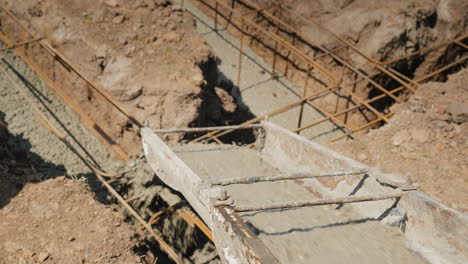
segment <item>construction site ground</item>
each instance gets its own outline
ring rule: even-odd
[[[0,157],[0,263],[27,263],[41,261],[47,263],[152,263],[167,263],[169,259],[149,236],[136,228],[138,224],[117,206],[86,166],[59,140],[37,121],[34,111],[19,90],[23,91],[33,99],[82,155],[107,172],[130,171],[116,186],[146,220],[161,209],[182,202],[182,197],[160,182],[141,159],[141,145],[137,127],[105,103],[104,99],[77,78],[66,75],[67,69],[58,70],[59,62],[43,57],[41,50],[30,48],[29,54],[41,68],[109,134],[134,162],[124,164],[103,140],[94,136],[76,115],[20,58],[10,51],[2,51],[1,66],[7,70],[0,73],[0,146],[7,150]],[[246,46],[240,87],[236,86],[239,44],[238,38],[223,30],[213,33],[212,20],[185,0],[184,8],[169,1],[69,0],[18,1],[6,0],[7,4],[25,25],[67,56],[89,77],[100,85],[140,121],[148,120],[151,128],[227,125],[243,122],[301,97],[296,87],[304,81],[302,77],[280,76],[277,81],[270,78],[271,65]],[[394,116],[389,123],[349,140],[338,142],[327,146],[363,163],[405,177],[410,174],[423,191],[452,207],[466,213],[468,209],[468,110],[467,69],[457,72],[438,82],[430,82],[420,86],[414,95],[402,94],[405,102],[391,105]],[[357,20],[361,30],[337,33],[352,34],[362,49],[367,41],[381,37],[387,41],[373,41],[368,52],[382,60],[404,54],[409,45],[424,47],[460,29],[466,34],[466,3],[452,1],[429,4],[424,1],[410,1],[398,15],[390,19],[392,12],[378,23],[380,15],[387,12],[384,8],[373,13],[367,8],[363,17],[373,18],[367,23]],[[177,216],[162,220],[155,226],[174,247],[193,263],[220,263],[214,246],[198,229],[188,225]],[[320,16],[337,30],[346,21],[352,21],[363,6],[348,5],[346,0],[319,3],[311,16]],[[311,130],[305,130],[301,135],[322,142],[343,133],[331,122],[325,122]],[[271,121],[290,129],[297,125],[298,108],[284,114],[272,117]],[[405,29],[412,34],[412,43],[403,45],[389,39]],[[413,75],[420,76],[432,70],[438,58],[429,58]],[[316,3],[301,0],[297,6],[285,1],[293,8],[300,10],[312,9]],[[304,123],[320,117],[319,113],[306,105]],[[387,234],[399,249],[399,233],[391,230]],[[401,262],[410,262],[414,257],[402,248]],[[6,20],[1,26],[14,35],[18,32]],[[183,135],[169,134],[163,139],[177,141],[183,139]],[[434,9],[441,22],[432,28]],[[269,232],[266,226],[259,236],[265,236]],[[341,243],[336,236],[328,243]],[[17,40],[27,39],[26,35],[19,34]],[[422,26],[413,32],[417,21]],[[262,213],[247,218],[262,218]],[[394,32],[385,37],[380,32]],[[329,256],[342,253],[329,251]],[[313,209],[310,216],[319,214]],[[274,237],[268,242],[277,243]]]
[[[38,127],[36,121],[26,118],[31,114],[28,108],[16,108],[15,117],[0,112],[0,235],[1,239],[0,250],[0,263],[148,263],[152,263],[157,259],[145,242],[145,235],[127,222],[116,206],[105,202],[106,193],[89,177],[90,172],[83,167],[63,144],[45,130]],[[0,104],[3,111],[10,113],[7,105],[21,105],[26,106],[27,102],[5,95],[5,87],[13,88],[2,73]],[[94,142],[96,147],[100,146],[99,142]],[[3,99],[9,98],[10,103]],[[7,118],[11,123],[4,122]],[[46,94],[46,98],[53,99]],[[70,119],[68,125],[74,120]]]
[[[0,247],[0,263],[4,264],[13,263],[153,263],[157,260],[144,242],[145,236],[133,226],[127,223],[121,213],[115,208],[103,205],[95,199],[95,195],[84,181],[67,179],[62,176],[54,179],[27,183],[9,203],[0,209],[0,236],[2,240]],[[6,174],[2,173],[2,185],[5,177],[13,177],[11,173]],[[2,200],[7,198],[1,195]]]

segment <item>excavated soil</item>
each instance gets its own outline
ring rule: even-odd
[[[409,174],[416,183],[420,184],[423,191],[452,207],[468,213],[468,161],[467,157],[468,141],[468,69],[464,69],[458,73],[450,75],[447,82],[430,82],[419,87],[416,93],[406,103],[394,105],[393,110],[397,113],[388,124],[378,129],[372,130],[366,135],[353,140],[328,145],[333,149],[370,166],[374,166],[403,177]]]
[[[387,61],[456,37],[466,34],[468,25],[466,15],[468,5],[463,1],[458,0],[448,1],[417,0],[407,1],[388,1],[380,0],[371,2],[339,0],[329,1],[299,1],[247,0],[231,2],[227,0],[223,2],[228,6],[235,6],[235,10],[244,13],[252,12],[255,7],[267,7],[276,2],[281,2],[285,8],[297,15],[283,14],[280,18],[315,44],[314,46],[284,29],[277,32],[276,25],[264,16],[255,16],[251,15],[247,17],[270,32],[276,33],[289,42],[294,42],[294,46],[309,56],[322,65],[343,83],[353,83],[359,79],[356,74],[322,52],[316,47],[320,46],[329,50],[339,49],[333,53],[344,59],[356,68],[370,76],[375,81],[389,90],[399,87],[399,83],[382,74],[377,74],[378,70],[362,56],[350,49],[340,49],[344,44],[334,36],[306,19],[311,19],[347,41],[369,57],[379,61]],[[271,65],[275,64],[277,71],[285,76],[298,87],[304,87],[307,65],[284,46],[280,45],[276,46],[275,41],[251,25],[245,27],[247,34],[245,42]],[[437,69],[458,57],[463,49],[455,45],[450,45],[390,66],[409,77],[417,79]],[[341,89],[335,94],[330,94],[313,102],[329,113],[338,113],[354,104],[350,98],[349,92]],[[367,110],[352,111],[338,118],[355,129],[375,118],[375,114]],[[223,14],[218,16],[220,30],[226,30],[238,37],[241,18],[220,7],[219,8]],[[360,81],[353,85],[345,85],[363,99],[370,99],[383,93],[373,85]],[[320,72],[314,69],[308,79],[308,95],[326,88],[322,82],[330,84],[329,80]],[[210,0],[192,1],[208,15],[214,17],[214,1]],[[394,99],[388,98],[370,104],[379,111],[387,112]],[[267,10],[278,18],[280,14],[273,7]],[[273,52],[276,48],[280,55],[274,61]],[[450,72],[456,72],[461,67],[454,67]],[[445,75],[440,76],[442,81]]]
[[[20,20],[38,35],[47,37],[46,42],[61,52],[89,78],[95,81],[140,122],[147,120],[152,128],[185,127],[192,125],[221,125],[240,122],[250,116],[247,112],[237,108],[235,101],[223,87],[217,87],[216,78],[216,59],[195,29],[193,19],[178,6],[172,5],[170,1],[72,1],[49,0],[45,1],[7,1],[7,5]],[[104,131],[132,157],[137,157],[141,152],[137,127],[117,111],[86,83],[70,72],[35,42],[20,48],[52,80],[79,104],[89,116],[95,120]],[[14,42],[30,38],[5,15],[2,15],[2,29]],[[180,139],[182,135],[167,135],[173,139]]]
[[[153,263],[157,259],[149,249],[143,234],[125,221],[123,215],[118,212],[115,206],[110,206],[100,203],[88,185],[82,180],[72,180],[56,174],[53,179],[44,180],[44,174],[36,169],[40,157],[36,156],[34,160],[30,160],[30,155],[35,155],[23,150],[20,143],[26,141],[20,136],[13,136],[8,132],[3,113],[0,112],[0,233],[1,240],[0,247],[0,263],[144,263]],[[48,166],[51,172],[55,165],[42,160],[42,167]]]
[[[159,182],[153,172],[148,168],[144,159],[139,159],[128,165],[112,160],[105,148],[80,122],[73,113],[43,81],[20,59],[8,51],[2,58],[3,67],[9,66],[7,71],[0,74],[0,109],[5,112],[4,117],[11,135],[0,140],[3,145],[7,138],[11,146],[7,152],[1,153],[0,158],[7,159],[12,165],[14,174],[0,179],[0,206],[6,205],[18,196],[22,189],[24,184],[31,181],[40,181],[62,176],[83,181],[95,193],[99,203],[110,204],[115,202],[91,172],[79,158],[56,137],[35,119],[36,112],[24,97],[24,95],[31,99],[46,116],[53,127],[63,134],[77,152],[95,166],[111,174],[125,172],[125,177],[112,184],[147,221],[155,213],[166,207],[180,202],[181,198]],[[179,216],[165,218],[154,226],[173,247],[179,253],[194,263],[216,262],[218,259],[212,243],[195,227],[187,225]],[[148,236],[148,245],[160,260],[168,261],[166,254],[161,254],[156,243]],[[13,166],[21,161],[27,166]],[[181,208],[187,208],[187,204],[181,204]],[[125,220],[133,221],[129,215]]]
[[[93,194],[82,181],[65,179],[63,176],[38,183],[29,183],[5,206],[0,209],[0,236],[3,242],[0,246],[0,263],[111,263],[153,263],[156,259],[143,242],[144,236],[140,234],[137,229],[124,221],[124,217],[112,207],[103,205],[95,199]]]

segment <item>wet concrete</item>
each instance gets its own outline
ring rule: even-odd
[[[403,233],[397,228],[384,225],[372,218],[364,218],[353,211],[351,207],[320,206],[304,208],[241,213],[241,215],[251,228],[281,263],[308,263],[315,261],[322,263],[419,263],[418,259],[406,248]],[[178,156],[196,173],[203,179],[223,178],[287,174],[263,159],[259,153],[250,148],[227,145],[221,146],[217,145],[188,144],[171,146]],[[230,185],[224,187],[237,205],[262,203],[273,200],[282,201],[317,199],[314,195],[305,188],[294,181],[280,181],[249,184]]]

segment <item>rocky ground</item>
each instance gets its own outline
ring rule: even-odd
[[[385,171],[402,176],[411,175],[413,181],[421,185],[423,191],[452,207],[465,212],[468,211],[468,101],[468,68],[450,76],[447,82],[430,82],[419,87],[417,91],[406,103],[392,106],[396,114],[387,125],[377,129],[371,130],[368,134],[356,139],[329,145],[333,149],[370,166],[380,167]]]
[[[0,245],[0,263],[143,263],[153,263],[156,259],[144,242],[144,235],[139,234],[138,229],[124,221],[124,217],[114,208],[99,203],[94,197],[93,193],[87,189],[87,185],[81,181],[61,177],[37,183],[28,183],[22,189],[9,203],[0,209],[0,236],[4,242]]]
[[[136,263],[153,263],[157,259],[149,249],[145,241],[145,235],[124,220],[124,216],[113,206],[105,205],[97,201],[95,195],[83,180],[73,180],[60,176],[53,179],[44,180],[28,157],[27,153],[18,146],[19,138],[9,134],[1,112],[0,121],[0,234],[1,239],[0,248],[0,263]]]

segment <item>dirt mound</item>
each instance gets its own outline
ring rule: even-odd
[[[467,32],[468,19],[465,14],[468,9],[467,1],[455,0],[446,1],[434,0],[389,1],[379,0],[369,2],[341,0],[325,1],[311,1],[303,0],[297,1],[285,0],[285,5],[305,17],[310,17],[338,35],[350,41],[360,50],[372,58],[383,61],[406,55],[414,51],[463,34]],[[339,45],[334,44],[330,35],[318,32],[317,28],[302,26],[301,30],[313,36],[319,42],[331,48]],[[356,64],[360,65],[365,62],[363,58],[354,53],[351,57]]]
[[[243,110],[237,109],[234,99],[226,92],[215,90],[216,82],[216,58],[195,29],[193,19],[178,6],[172,5],[170,1],[76,1],[49,0],[37,2],[27,2],[7,1],[8,7],[39,35],[46,36],[49,43],[55,48],[66,55],[85,75],[99,84],[130,113],[141,122],[148,120],[151,128],[185,127],[192,125],[211,125],[237,122]],[[56,83],[96,121],[104,131],[128,153],[135,158],[141,149],[137,128],[111,106],[82,80],[78,79],[56,61],[35,43],[20,48]],[[29,37],[18,28],[12,26],[12,21],[2,17],[2,28],[10,38],[18,41]],[[180,139],[181,135],[169,135],[173,139]]]
[[[468,81],[468,68],[450,76],[446,83],[430,82],[421,86],[413,96],[405,103],[392,106],[396,114],[388,124],[378,129],[372,130],[366,135],[351,141],[329,145],[330,147],[364,163],[371,166],[379,167],[386,171],[402,176],[411,175],[413,180],[422,186],[422,190],[452,207],[467,212],[468,210],[468,159],[466,158],[468,146],[468,89],[466,85]]]
[[[3,113],[0,112],[0,236],[2,240],[0,244],[0,263],[35,263],[39,262],[54,263],[153,263],[155,259],[146,244],[143,243],[144,237],[133,227],[124,221],[124,217],[114,209],[97,201],[94,194],[89,190],[89,186],[79,180],[70,180],[63,177],[42,181],[32,162],[27,159],[27,153],[18,146],[15,136],[9,134],[6,124],[3,120]]]
[[[0,247],[0,263],[28,263],[32,262],[59,263],[153,263],[155,259],[141,242],[141,238],[133,227],[124,222],[121,214],[95,200],[92,193],[88,190],[83,182],[76,180],[68,180],[64,178],[58,178],[36,183],[29,183],[23,189],[9,204],[0,209],[0,236],[2,240]]]

